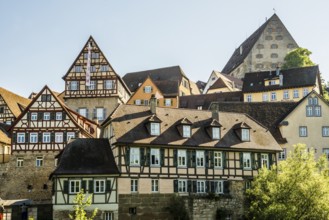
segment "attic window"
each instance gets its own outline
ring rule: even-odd
[[[256,58],[261,59],[259,58],[263,58],[263,55],[262,54],[258,54],[257,53]]]
[[[246,128],[242,128],[244,129],[241,129],[241,140],[244,141],[250,141],[250,129]]]
[[[276,35],[276,40],[283,40],[283,36],[282,35],[278,35],[277,37]]]
[[[250,83],[250,86],[253,86],[253,83]]]
[[[74,68],[74,72],[82,72],[82,66],[75,66]]]
[[[151,122],[150,125],[150,134],[153,135],[157,136],[160,135],[160,123],[156,122]]]
[[[152,87],[150,86],[145,86],[144,88],[144,92],[147,93],[151,93],[152,91]]]
[[[221,139],[220,138],[220,128],[218,127],[212,127],[212,139],[217,140]]]
[[[188,138],[191,137],[191,126],[189,125],[183,125],[183,136],[184,138]]]
[[[41,101],[43,102],[47,102],[51,101],[51,95],[49,94],[42,94],[41,97]]]

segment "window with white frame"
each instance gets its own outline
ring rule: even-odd
[[[306,106],[306,116],[311,117],[309,116],[313,116],[313,106]]]
[[[203,108],[203,106],[197,106],[197,110],[202,110]]]
[[[147,93],[151,93],[152,91],[152,87],[150,86],[145,86],[144,88],[144,92]]]
[[[285,160],[286,158],[286,148],[282,148],[282,151],[280,152],[279,153],[278,159],[281,160]]]
[[[94,59],[98,59],[99,57],[99,53],[94,52],[91,54],[91,58]]]
[[[321,106],[314,106],[314,116],[319,117],[321,116]]]
[[[157,179],[152,179],[151,182],[151,191],[154,192],[159,192],[159,180]]]
[[[130,147],[130,165],[134,166],[139,165],[140,165],[140,150],[141,149],[132,147],[131,149]]]
[[[165,99],[165,106],[171,106],[172,104],[172,103],[171,99]]]
[[[308,88],[304,88],[303,91],[303,97],[308,96],[306,95],[310,92],[308,92]]]
[[[178,150],[177,155],[177,165],[180,167],[185,167],[187,166],[186,151],[187,150]]]
[[[80,192],[81,185],[81,181],[79,180],[70,180],[69,183],[69,193],[71,194],[75,194]]]
[[[71,140],[69,139],[74,139],[75,137],[75,132],[67,132],[67,141]]]
[[[214,167],[217,168],[222,168],[223,166],[222,161],[223,163],[222,158],[222,154],[223,156],[222,152],[216,151],[214,153]]]
[[[299,129],[299,136],[302,137],[307,137],[307,127],[305,126],[300,126]]]
[[[219,140],[220,138],[220,128],[218,127],[212,127],[212,138],[216,140]]]
[[[17,133],[17,143],[25,143],[25,133]]]
[[[43,143],[50,143],[50,138],[51,140],[50,136],[50,132],[44,132],[43,135]]]
[[[198,180],[197,183],[197,193],[205,193],[206,191],[205,181],[202,181]]]
[[[136,105],[141,105],[141,100],[140,99],[136,99],[135,102]]]
[[[82,66],[78,65],[76,66],[74,66],[74,72],[82,72]]]
[[[43,156],[37,156],[36,159],[36,167],[42,167],[43,165]]]
[[[322,129],[322,136],[325,137],[329,137],[329,126],[323,126]]]
[[[263,93],[262,96],[263,103],[264,102],[268,101],[268,93]]]
[[[160,149],[152,148],[150,154],[150,165],[153,166],[160,166]]]
[[[189,125],[183,125],[183,137],[188,138],[191,136],[191,126]]]
[[[223,181],[214,181],[215,189],[215,193],[219,194],[223,194],[224,192],[223,188],[224,190]]]
[[[250,133],[249,129],[245,128],[244,128],[242,129],[241,130],[241,140],[244,141],[249,141],[250,139]]]
[[[91,80],[90,83],[90,85],[85,87],[88,89],[86,90],[95,90],[96,88],[96,81],[95,80]]]
[[[50,120],[50,112],[44,112],[43,115],[43,120]]]
[[[242,160],[243,164],[243,169],[251,169],[251,153],[245,153],[247,152],[243,153],[243,162]]]
[[[115,80],[106,80],[104,81],[105,85],[105,87],[104,85],[105,89],[115,89]]]
[[[136,179],[131,179],[131,192],[138,192],[138,180]]]
[[[149,100],[144,100],[144,105],[147,106],[149,105]]]
[[[86,108],[79,108],[78,111],[79,114],[84,117],[88,118],[88,109]]]
[[[78,81],[71,81],[69,85],[69,90],[76,91],[74,90],[78,90]]]
[[[289,99],[289,90],[284,90],[283,95],[283,99]]]
[[[95,111],[96,115],[94,116],[99,120],[104,120],[105,119],[104,116],[104,112],[105,112],[104,108],[96,108]]]
[[[62,120],[62,112],[56,112],[56,119],[57,121]]]
[[[323,152],[326,156],[326,157],[329,161],[329,148],[325,148],[324,147]]]
[[[150,125],[150,129],[151,127],[150,132],[151,130],[151,135],[160,135],[160,123],[155,122],[151,122]]]
[[[252,100],[252,95],[248,94],[250,95],[247,95],[247,102],[251,102]]]
[[[114,213],[112,212],[104,212],[104,220],[114,220]]]
[[[261,167],[263,168],[264,167],[269,168],[269,155],[267,154],[261,154]]]
[[[293,92],[293,98],[299,98],[299,93],[298,89],[294,89]]]
[[[38,141],[38,133],[30,133],[30,143],[37,143]]]
[[[196,151],[196,166],[199,167],[204,167],[205,155],[204,153],[206,152],[202,151]]]
[[[16,161],[16,166],[19,167],[23,167],[24,163],[24,159],[20,157],[18,157]]]
[[[38,118],[38,114],[36,112],[32,112],[34,113],[31,113],[31,119],[32,121],[36,121]]]
[[[106,181],[102,179],[102,180],[95,179],[94,182],[94,193],[104,193],[105,191],[106,186],[105,182]]]
[[[55,143],[62,143],[63,141],[63,132],[56,132],[55,135]]]
[[[91,73],[96,72],[96,66],[90,66],[90,72],[93,72]]]
[[[101,65],[100,67],[100,71],[103,72],[105,72],[109,70],[109,66],[107,65]]]
[[[187,181],[185,180],[178,180],[178,192],[181,193],[186,193],[187,191]]]
[[[271,101],[277,100],[276,99],[276,92],[271,92]]]

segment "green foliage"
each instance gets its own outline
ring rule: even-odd
[[[246,215],[248,219],[278,219],[329,219],[329,182],[327,160],[323,155],[316,163],[313,150],[307,152],[305,145],[298,144],[285,161],[280,162],[277,167],[273,166],[271,170],[265,168],[260,170],[259,174],[252,183],[252,187],[246,192],[247,203],[246,204]]]
[[[327,101],[329,102],[329,94],[327,90],[325,89],[329,88],[329,82],[325,83],[324,84],[324,79],[322,79],[322,84],[323,98]]]
[[[169,206],[166,208],[172,216],[174,220],[188,220],[189,218],[188,213],[186,209],[184,199],[181,197],[177,195],[174,195],[174,196],[170,198]]]
[[[93,210],[92,215],[89,217],[87,217],[87,213],[86,213],[85,209],[91,205],[91,201],[92,197],[91,195],[86,198],[86,196],[84,193],[83,188],[76,196],[73,201],[76,205],[73,206],[74,210],[74,212],[71,216],[71,214],[69,214],[69,218],[73,220],[92,220],[94,219],[96,215],[98,210],[97,208]]]
[[[313,53],[307,49],[303,48],[298,48],[293,50],[286,55],[284,59],[284,63],[282,67],[282,69],[287,69],[301,67],[313,66],[315,65],[311,60],[309,56]]]

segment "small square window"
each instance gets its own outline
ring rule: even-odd
[[[322,127],[322,136],[325,137],[329,137],[329,126],[326,126]]]
[[[242,160],[243,166],[242,165],[243,169],[251,169],[251,153],[243,153],[243,162]]]
[[[130,165],[135,166],[139,166],[140,164],[140,152],[139,148],[133,148],[133,146],[130,150]]]
[[[94,193],[104,193],[105,191],[106,186],[105,181],[106,180],[94,180]]]
[[[298,89],[294,89],[296,90],[293,90],[293,98],[299,98],[299,93]]]
[[[82,66],[75,66],[74,68],[74,72],[80,72],[78,73],[82,72]]]
[[[214,182],[215,188],[215,193],[218,194],[223,194],[224,192],[223,188],[224,190],[223,181],[216,181]]]
[[[30,143],[37,143],[38,141],[38,133],[30,133]]]
[[[187,191],[187,181],[185,180],[178,180],[178,192],[181,193],[186,193]]]
[[[165,99],[165,106],[171,106],[172,104],[171,99]]]
[[[69,82],[69,89],[67,90],[72,90],[73,91],[78,90],[78,81],[73,81]]]
[[[271,101],[275,101],[276,99],[276,92],[271,92]]]
[[[43,165],[43,157],[42,156],[38,156],[37,158],[36,156],[36,167],[42,167]]]
[[[114,80],[105,80],[104,82],[105,86],[104,84],[105,89],[115,89],[116,87],[116,81]]]
[[[17,158],[16,162],[16,166],[19,167],[23,167],[24,163],[24,159],[20,157],[18,158]]]
[[[17,133],[17,143],[25,143],[25,133]]]
[[[38,114],[34,112],[32,113],[31,114],[31,119],[32,121],[36,121],[38,118]]]
[[[252,95],[247,95],[247,102],[251,102],[252,100]]]
[[[196,151],[196,166],[199,167],[204,167],[205,163],[204,165],[205,159],[205,155],[204,153],[206,152],[202,151]]]
[[[197,184],[197,193],[205,193],[206,191],[205,181],[199,181],[198,179]]]
[[[289,99],[289,91],[288,90],[284,90],[283,97],[283,99]]]
[[[71,194],[75,194],[80,192],[81,185],[81,181],[79,180],[70,180],[69,185],[69,193]]]
[[[144,88],[144,92],[147,93],[151,93],[152,91],[152,87],[150,86],[145,86]]]
[[[109,66],[107,65],[101,65],[101,69],[100,67],[101,71],[101,72],[105,72],[109,70]]]
[[[62,120],[62,112],[56,112],[56,119],[57,121]]]
[[[95,90],[97,86],[97,81],[93,80],[92,81],[91,79],[90,84],[89,86],[86,86],[87,90]]]
[[[141,101],[142,100],[138,99],[136,100],[135,101],[136,106],[137,105],[141,105]]]
[[[44,132],[43,135],[43,143],[50,143],[50,132]]]
[[[222,154],[223,156],[222,152],[216,151],[214,153],[214,167],[217,168],[222,168],[223,166],[222,162],[223,162]]]
[[[305,126],[300,126],[299,129],[299,136],[302,137],[307,137],[308,133],[307,135],[307,127]]]
[[[50,102],[51,100],[51,95],[49,94],[42,94],[41,97],[41,101],[44,102]]]
[[[44,112],[43,115],[43,119],[46,120],[50,120],[50,113],[48,112]]]
[[[104,220],[114,220],[114,213],[112,212],[104,212]]]
[[[283,148],[281,152],[279,152],[279,154],[278,159],[281,160],[285,160],[286,158],[286,148]]]
[[[187,166],[187,162],[186,155],[187,157],[186,153],[186,150],[178,150],[177,153],[177,163],[178,167],[185,167]]]
[[[150,154],[150,165],[153,166],[160,166],[160,149],[153,149],[152,147]]]
[[[3,114],[4,112],[4,106],[0,106],[0,114]]]
[[[268,93],[264,93],[262,94],[263,100],[263,102],[267,102],[268,100]]]
[[[67,141],[71,140],[69,139],[74,139],[75,137],[75,132],[67,132]]]
[[[62,143],[63,141],[63,133],[61,132],[56,132],[55,135],[55,143]]]

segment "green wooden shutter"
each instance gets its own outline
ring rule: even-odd
[[[69,190],[69,181],[65,180],[63,183],[63,193],[68,194]]]
[[[29,141],[29,133],[26,133],[25,136],[25,143],[28,143]]]
[[[144,148],[140,148],[140,165],[143,166],[145,165],[145,161]]]
[[[223,168],[227,168],[227,164],[226,159],[227,161],[226,156],[227,158],[227,153],[225,152],[222,153],[223,157],[222,155],[223,159]]]
[[[65,120],[66,118],[66,112],[64,110],[62,113],[62,119]]]
[[[208,168],[209,166],[209,152],[207,149],[205,152],[205,167]]]
[[[193,192],[192,183],[191,179],[190,181],[189,179],[187,182],[187,191],[189,192]]]
[[[197,181],[192,181],[192,192],[197,192]]]
[[[177,158],[178,160],[177,155],[177,149],[174,149],[173,152],[174,158],[173,159],[173,163],[176,168],[177,166]]]
[[[209,185],[210,183],[210,181],[205,181],[205,192],[209,193],[211,188]]]
[[[209,181],[210,183],[210,192],[215,193],[216,192],[215,183],[214,181]]]
[[[111,181],[112,180],[107,180],[106,183],[106,192],[111,192],[111,186],[112,188]]]
[[[93,185],[94,181],[93,180],[89,180],[88,185],[88,193],[93,193],[94,191],[94,185],[93,187],[94,183]]]
[[[251,159],[252,165],[252,169],[257,169],[257,162],[256,159],[257,161],[256,154],[255,153],[251,153]]]
[[[191,151],[187,150],[186,151],[186,157],[187,163],[187,167],[191,167],[192,166]]]
[[[27,112],[27,120],[30,121],[31,117],[31,113],[29,112]]]
[[[43,118],[43,113],[42,112],[38,112],[38,120],[42,120]]]
[[[12,143],[17,143],[17,133],[13,133],[12,138]]]
[[[229,181],[225,181],[223,182],[224,188],[224,194],[229,194],[230,192],[230,188],[229,190],[230,184],[230,182]]]
[[[51,132],[51,142],[55,142],[55,133],[53,132]]]
[[[86,112],[86,118],[89,118],[89,109],[87,107]]]
[[[178,192],[178,180],[174,180],[174,192]]]
[[[209,168],[213,168],[214,166],[214,151],[208,151],[209,156],[209,160],[208,164],[209,162],[208,166]]]
[[[146,148],[146,153],[145,166],[149,166],[150,164],[150,158],[151,160],[150,155],[150,148]]]
[[[164,164],[164,159],[165,161],[164,155],[165,153],[163,148],[161,148],[160,151],[160,164],[163,168]]]
[[[243,169],[243,154],[244,153],[240,152],[240,168]]]
[[[42,136],[42,132],[39,132],[38,135],[38,142],[43,142]]]
[[[65,130],[63,133],[63,142],[67,142],[67,132]]]
[[[192,153],[192,164],[191,165],[192,167],[196,167],[196,151],[194,150],[190,153]]]
[[[261,153],[258,153],[257,156],[258,157],[257,160],[258,158],[257,163],[257,167],[260,168],[262,167],[261,160]]]
[[[50,120],[55,120],[55,115],[56,113],[55,112],[51,112],[50,115]]]
[[[269,153],[269,168],[272,166],[273,162],[273,154]]]
[[[130,165],[130,147],[126,147],[126,159],[125,163],[126,165]]]

